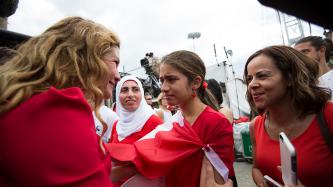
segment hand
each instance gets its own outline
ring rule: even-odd
[[[233,187],[233,185],[232,180],[228,179],[226,183],[222,184],[218,184],[215,180],[214,174],[214,170],[213,167],[206,157],[204,155],[203,159],[201,172],[200,181],[200,187]]]
[[[297,185],[285,185],[285,187],[305,187],[298,178],[297,183]],[[281,166],[279,166],[281,165],[277,166],[278,172],[279,170],[282,174]]]
[[[128,165],[126,166],[113,166],[112,169],[110,176],[112,181],[115,182],[117,182],[123,179],[125,179],[134,175],[138,172],[135,166],[133,165]]]

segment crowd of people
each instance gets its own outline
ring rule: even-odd
[[[159,77],[161,84],[161,92],[157,99],[160,109],[152,109],[152,95],[144,91],[142,84],[136,77],[128,75],[121,78],[117,69],[119,64],[120,39],[113,31],[96,22],[78,17],[67,17],[54,24],[41,34],[30,39],[1,59],[0,76],[0,186],[124,186],[131,178],[139,176],[154,185],[157,178],[161,186],[218,187],[226,187],[237,186],[237,175],[233,167],[234,160],[233,115],[230,109],[222,105],[223,99],[219,83],[213,79],[206,80],[206,69],[203,60],[195,53],[184,50],[171,52],[162,58],[159,67]],[[244,71],[244,79],[248,88],[246,95],[252,111],[258,115],[251,121],[250,131],[253,148],[253,162],[252,177],[257,186],[269,186],[263,175],[267,175],[284,185],[279,168],[281,164],[279,141],[279,132],[284,132],[291,141],[297,151],[297,186],[333,186],[330,176],[333,172],[333,145],[330,141],[333,137],[333,106],[332,102],[333,78],[333,71],[331,66],[333,49],[332,40],[325,40],[320,37],[310,36],[300,40],[292,47],[275,45],[258,50],[247,59]],[[114,110],[104,106],[104,100],[111,98],[115,88],[115,100]],[[326,133],[322,129],[322,117],[326,123]],[[221,166],[228,172],[225,177],[221,172]]]

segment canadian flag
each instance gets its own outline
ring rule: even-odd
[[[229,167],[232,168],[232,164],[226,166],[214,150],[214,146],[219,144],[219,138],[207,137],[209,139],[217,141],[208,144],[204,144],[192,127],[182,116],[181,112],[177,112],[172,118],[172,120],[167,120],[168,122],[161,125],[133,144],[120,144],[115,143],[107,144],[107,148],[109,151],[112,158],[119,161],[124,162],[128,161],[133,162],[141,174],[149,179],[155,179],[164,175],[169,171],[194,153],[202,152],[201,159],[204,153],[208,159],[219,173],[226,179],[228,178]]]

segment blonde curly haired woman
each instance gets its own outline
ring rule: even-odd
[[[104,148],[101,138],[96,135],[92,114],[93,110],[105,128],[105,123],[101,118],[98,110],[103,100],[110,97],[115,84],[120,78],[117,68],[119,61],[119,39],[113,32],[103,26],[92,21],[77,17],[68,17],[53,25],[40,35],[32,38],[18,48],[18,54],[2,66],[0,72],[0,186],[111,186],[109,175],[111,167],[110,158]]]

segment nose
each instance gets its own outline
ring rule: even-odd
[[[128,96],[130,97],[134,95],[134,91],[130,88],[128,91]]]
[[[168,91],[169,89],[169,87],[165,82],[161,84],[161,91],[164,92]]]
[[[248,89],[253,88],[255,88],[259,86],[259,84],[256,79],[252,79],[248,84]]]

